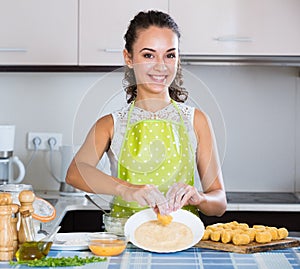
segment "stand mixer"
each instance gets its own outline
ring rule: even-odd
[[[24,165],[17,156],[13,156],[14,145],[15,127],[14,125],[0,125],[0,184],[7,184],[11,183],[16,184],[20,183],[25,177],[25,169]],[[14,167],[18,168],[19,173],[17,178],[14,177]]]

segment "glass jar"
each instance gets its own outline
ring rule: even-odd
[[[12,196],[12,203],[16,204],[20,204],[19,199],[18,197],[20,192],[24,190],[29,190],[33,191],[32,185],[26,184],[3,184],[5,185],[0,185],[0,192],[6,192],[11,194]]]

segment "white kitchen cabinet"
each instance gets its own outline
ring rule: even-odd
[[[0,0],[0,65],[72,65],[77,64],[77,41],[78,0],[28,0],[24,1],[18,0]]]
[[[115,0],[111,0],[107,2],[96,0],[79,0],[79,65],[122,65],[124,64],[122,52],[124,45],[124,41],[123,37],[127,29],[130,20],[141,10],[154,9],[168,12],[168,0],[151,0],[147,1],[133,0],[125,1]]]
[[[300,0],[229,0],[225,1],[215,0],[171,0],[169,3],[169,12],[174,17],[182,32],[181,49],[181,54],[191,55],[195,54],[200,55],[277,55],[283,56],[290,55],[300,55]]]

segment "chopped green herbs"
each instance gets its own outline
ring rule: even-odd
[[[23,264],[32,267],[57,267],[76,266],[80,266],[84,265],[88,263],[93,263],[102,262],[106,260],[106,258],[92,256],[88,257],[81,257],[75,256],[73,257],[50,257],[39,260],[18,261],[12,261],[11,260],[10,265],[16,265]]]

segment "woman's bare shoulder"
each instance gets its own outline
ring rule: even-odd
[[[194,125],[196,129],[200,127],[204,127],[205,125],[209,126],[210,119],[209,118],[206,113],[205,113],[201,110],[197,108],[195,108],[194,115]]]
[[[99,118],[95,124],[96,130],[96,132],[100,131],[101,132],[107,132],[111,133],[113,131],[114,123],[112,114],[109,114],[104,116],[100,118]]]
[[[99,124],[97,123],[106,124],[113,124],[113,118],[112,114],[109,114],[105,115],[99,118],[96,123]]]
[[[210,139],[209,140],[213,137],[214,133],[213,131],[211,122],[209,116],[204,112],[198,109],[195,109],[194,120],[194,129],[197,137],[198,143],[201,141],[209,141],[206,139]]]
[[[101,135],[111,140],[114,134],[115,128],[119,123],[122,119],[127,117],[128,110],[128,106],[124,106],[118,110],[114,111],[111,113],[103,116],[97,120],[94,126],[95,129],[96,127],[96,133]]]

